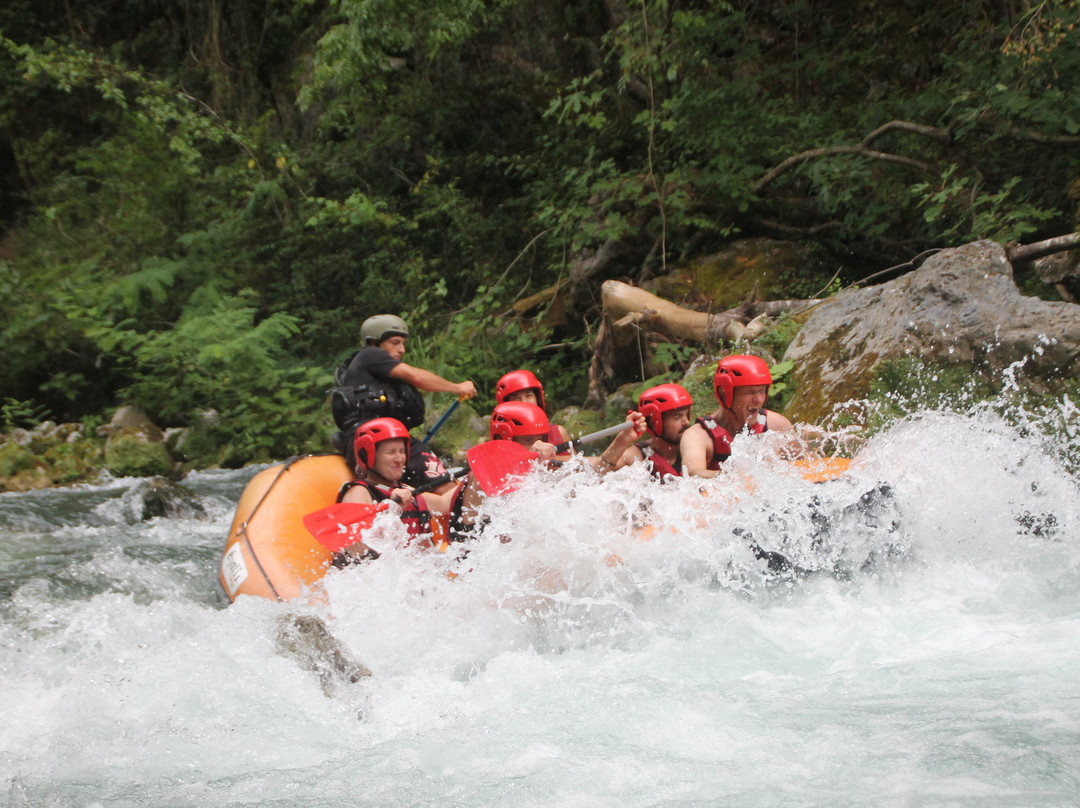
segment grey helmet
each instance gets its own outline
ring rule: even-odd
[[[377,345],[389,338],[395,336],[409,337],[408,327],[400,317],[390,314],[380,314],[368,318],[361,324],[360,335],[365,344],[372,344]]]

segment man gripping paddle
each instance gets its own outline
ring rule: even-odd
[[[419,391],[452,393],[462,400],[477,395],[473,381],[452,382],[434,373],[402,362],[409,331],[404,321],[395,315],[381,314],[366,319],[361,326],[360,333],[365,345],[342,363],[335,374],[335,386],[331,399],[332,414],[340,431],[335,437],[335,444],[351,465],[354,434],[358,426],[375,418],[390,417],[402,422],[407,429],[412,429],[424,422],[425,404]],[[441,463],[422,440],[411,440],[409,461],[402,480],[416,486],[445,473]]]

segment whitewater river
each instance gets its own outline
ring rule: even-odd
[[[1008,426],[989,411],[962,416],[923,412],[873,437],[859,453],[847,479],[814,485],[738,443],[741,459],[703,495],[693,485],[651,486],[632,468],[605,479],[559,472],[490,507],[492,526],[465,559],[397,548],[390,527],[371,540],[384,551],[379,561],[328,575],[326,605],[279,604],[248,598],[224,609],[214,595],[217,568],[236,500],[255,470],[198,473],[185,480],[209,517],[136,520],[132,479],[66,490],[0,495],[0,772],[9,806],[1075,806],[1080,803],[1080,541],[1076,411],[1062,411],[1057,438]],[[345,651],[374,673],[356,682],[317,676],[277,642],[280,630],[297,612],[322,619]],[[749,549],[752,543],[786,557],[799,570],[773,571]]]

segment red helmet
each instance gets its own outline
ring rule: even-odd
[[[638,410],[645,416],[648,429],[654,435],[659,437],[663,430],[663,413],[682,408],[692,406],[693,402],[689,393],[681,385],[670,383],[650,388],[640,395]]]
[[[541,435],[546,437],[550,430],[548,418],[541,408],[533,404],[525,402],[514,401],[502,403],[496,406],[491,416],[490,431],[491,439],[511,439],[515,437]]]
[[[732,355],[720,360],[714,379],[714,391],[717,399],[724,407],[730,409],[732,405],[735,387],[762,385],[771,385],[772,378],[767,364],[759,357],[748,355]]]
[[[365,468],[370,467],[373,461],[377,444],[387,440],[403,438],[405,442],[405,448],[407,455],[410,448],[410,434],[406,427],[396,418],[382,417],[365,422],[357,429],[354,439],[354,451],[357,464]]]
[[[506,396],[518,392],[531,389],[536,390],[539,406],[543,409],[547,409],[542,385],[536,376],[530,371],[521,369],[510,372],[501,377],[496,386],[496,404],[502,404],[506,400]]]

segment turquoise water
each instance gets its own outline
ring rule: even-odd
[[[376,563],[329,574],[327,606],[307,607],[247,599],[222,609],[213,594],[216,570],[235,503],[252,471],[200,473],[185,481],[209,512],[208,519],[135,520],[130,479],[81,489],[0,495],[0,771],[12,806],[583,806],[1074,806],[1080,801],[1080,495],[1070,464],[1077,425],[1067,413],[1057,439],[1021,434],[988,411],[963,417],[924,412],[871,439],[844,480],[813,485],[744,446],[741,460],[703,496],[696,485],[651,487],[631,468],[600,483],[586,473],[537,478],[490,510],[492,527],[464,560],[398,548],[399,533],[387,523],[372,540],[385,552]],[[281,616],[299,611],[316,615],[373,677],[330,688],[275,645]],[[794,561],[798,575],[772,573],[748,548],[751,540]]]

